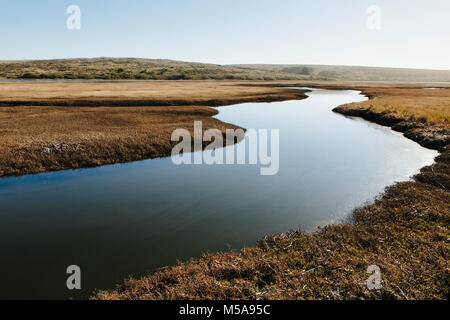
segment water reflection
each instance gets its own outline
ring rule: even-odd
[[[270,103],[252,103],[219,108],[219,119],[247,128],[280,129],[280,170],[276,176],[260,176],[258,166],[247,165],[195,166],[175,166],[169,158],[114,165],[91,169],[50,173],[14,178],[0,179],[0,241],[2,262],[0,269],[0,298],[60,298],[89,296],[94,288],[112,288],[130,274],[140,275],[176,261],[198,255],[207,250],[215,251],[252,245],[262,236],[299,228],[306,230],[343,218],[356,206],[372,198],[393,182],[407,179],[422,166],[431,164],[436,152],[425,149],[386,128],[363,121],[346,118],[330,111],[338,105],[367,99],[354,91],[313,90],[305,100]],[[82,291],[77,293],[70,292],[65,288],[66,267],[73,263],[82,268]]]

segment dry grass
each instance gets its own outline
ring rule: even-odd
[[[373,99],[368,102],[352,104],[336,108],[338,112],[351,115],[358,115],[383,124],[393,125],[405,131],[405,135],[419,142],[442,150],[434,165],[422,169],[413,182],[398,183],[391,187],[371,205],[356,209],[353,215],[354,224],[342,224],[328,226],[313,234],[292,233],[266,237],[255,247],[236,252],[208,254],[200,258],[162,269],[151,275],[138,279],[129,279],[115,290],[97,292],[92,299],[355,299],[448,299],[450,283],[450,163],[448,109],[448,93],[443,91],[365,87],[361,88]],[[369,291],[366,286],[367,267],[373,264],[380,266],[382,274],[382,290]],[[377,104],[382,99],[392,105]]]
[[[243,102],[268,101],[295,99],[304,97],[302,91],[271,86],[262,86],[257,82],[196,81],[111,81],[109,82],[9,82],[0,83],[0,106],[15,106],[32,105],[55,106],[162,106],[198,105],[217,106]]]
[[[8,105],[0,108],[0,176],[18,175],[65,169],[73,169],[166,156],[170,155],[174,143],[170,141],[171,133],[178,128],[185,128],[192,131],[195,119],[203,121],[203,129],[216,128],[224,132],[226,128],[236,127],[211,118],[217,111],[208,107],[196,104],[228,104],[249,101],[265,101],[304,98],[302,91],[278,88],[247,86],[225,82],[112,82],[90,83],[0,83],[0,104]],[[36,106],[36,104],[49,104],[53,106]],[[159,104],[175,106],[153,106]],[[88,107],[93,104],[101,106],[95,107]],[[152,107],[135,106],[141,104]]]
[[[423,89],[379,89],[365,89],[364,92],[370,96],[374,96],[373,99],[358,104],[357,107],[361,109],[369,109],[376,113],[387,113],[399,118],[416,120],[418,121],[445,125],[450,124],[450,89],[431,90]]]
[[[422,146],[443,151],[450,142],[450,89],[431,90],[412,88],[363,88],[363,92],[371,98],[369,101],[349,104],[337,107],[334,111],[347,115],[360,117],[384,125],[390,126],[397,131],[404,132],[405,136],[421,144]]]
[[[355,225],[344,224],[328,226],[314,234],[293,233],[267,237],[259,242],[259,247],[245,249],[239,252],[208,254],[199,259],[189,261],[173,267],[164,268],[154,274],[138,279],[129,279],[115,290],[97,292],[93,299],[301,299],[447,299],[449,292],[449,279],[450,199],[447,191],[422,183],[407,182],[398,184],[388,189],[385,195],[374,204],[354,211]],[[367,267],[374,263],[382,269],[382,290],[370,291],[366,288]]]
[[[228,128],[237,128],[232,125],[223,123],[210,117],[216,114],[216,110],[206,107],[65,107],[1,107],[0,112],[0,176],[27,174],[55,170],[79,168],[165,156],[169,155],[174,144],[170,139],[173,129],[185,128],[193,132],[194,120],[202,120],[204,130],[215,127],[223,132]]]
[[[63,102],[96,101],[102,102],[109,101],[139,101],[158,102],[185,101],[186,105],[201,104],[205,102],[250,99],[254,101],[258,99],[284,97],[288,95],[292,99],[296,98],[295,93],[299,94],[298,90],[290,90],[282,87],[312,87],[336,89],[349,89],[364,90],[368,95],[381,97],[386,96],[407,96],[448,97],[449,90],[422,90],[423,84],[415,84],[371,83],[343,82],[307,81],[281,81],[271,82],[249,81],[111,81],[89,82],[0,82],[0,105],[6,105],[6,103],[20,102],[35,103],[45,101],[54,102],[54,104]],[[439,84],[439,87],[450,89],[450,85]],[[391,88],[395,85],[400,88]]]
[[[400,118],[409,118],[411,117],[421,121],[429,122],[437,124],[445,124],[450,123],[450,98],[436,97],[426,97],[418,99],[414,98],[407,98],[393,97],[391,98],[378,98],[366,102],[360,105],[361,108],[371,109],[373,111],[377,113],[388,113]]]
[[[258,97],[274,94],[285,94],[286,89],[272,88],[253,86],[245,85],[259,82],[196,81],[112,81],[90,82],[6,82],[0,83],[0,101],[31,101],[54,100],[93,100],[97,99],[126,100],[184,100],[188,101],[199,100],[209,100],[213,99],[222,100],[229,98]]]
[[[294,233],[264,238],[257,247],[235,252],[212,254],[162,270],[141,279],[130,280],[116,290],[99,292],[92,298],[99,299],[319,299],[366,299],[370,298],[397,299],[446,299],[449,293],[450,194],[450,156],[448,148],[448,101],[447,90],[420,90],[416,88],[389,88],[388,84],[370,84],[288,82],[267,84],[261,83],[169,83],[165,83],[37,84],[0,84],[0,104],[19,105],[22,100],[30,104],[42,103],[76,105],[81,107],[14,107],[8,106],[0,108],[0,176],[90,166],[149,158],[170,152],[169,136],[173,129],[180,127],[192,128],[194,120],[204,120],[204,126],[224,129],[227,125],[211,118],[215,111],[206,107],[195,107],[196,103],[205,104],[279,100],[301,98],[299,91],[272,88],[273,85],[330,87],[338,89],[360,89],[372,97],[372,101],[341,107],[339,112],[360,115],[381,123],[398,126],[412,139],[440,149],[442,153],[435,165],[423,169],[414,182],[396,184],[372,205],[355,210],[353,225],[345,224],[329,226],[314,234]],[[382,270],[383,288],[378,291],[368,291],[365,286],[367,265],[377,264]],[[97,104],[128,105],[140,102],[154,104],[160,101],[171,104],[181,101],[190,107],[88,107],[81,105],[86,101],[93,101]],[[369,113],[370,103],[384,99],[390,103],[377,103]]]

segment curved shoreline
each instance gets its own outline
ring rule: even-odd
[[[333,111],[352,116],[361,115],[367,120],[378,119],[376,123],[393,126],[408,122],[405,137],[440,152],[433,165],[421,169],[420,173],[414,176],[412,181],[396,183],[390,187],[371,204],[356,209],[353,213],[354,224],[329,225],[312,234],[304,234],[299,231],[273,236],[267,236],[259,242],[257,247],[244,249],[238,252],[215,253],[162,269],[146,277],[129,280],[115,290],[97,292],[92,299],[321,299],[448,299],[448,285],[450,278],[448,271],[450,255],[448,245],[450,237],[450,154],[447,128],[415,122],[411,117],[389,122],[390,116],[386,114],[374,115],[368,112],[355,111],[351,104],[338,107]],[[366,289],[367,266],[377,264],[382,270],[382,290],[372,291]]]
[[[266,237],[259,242],[258,247],[245,249],[239,252],[209,254],[199,259],[194,259],[172,267],[168,267],[141,279],[128,281],[116,290],[96,292],[95,299],[252,299],[256,298],[279,299],[355,299],[359,298],[366,299],[445,299],[448,295],[449,276],[448,272],[450,227],[450,196],[448,190],[450,186],[450,156],[447,144],[437,146],[441,153],[432,166],[426,167],[411,181],[394,184],[372,204],[355,210],[353,225],[344,224],[330,225],[313,234],[297,232]],[[411,137],[428,141],[448,141],[447,128],[420,122],[414,123],[409,117],[393,124],[409,127]],[[383,273],[383,289],[379,291],[368,291],[365,287],[367,266],[373,263],[379,265]],[[170,112],[179,112],[180,116],[197,117],[201,115],[211,120],[211,107],[170,107]],[[137,114],[150,110],[166,114],[169,110],[157,107],[134,109]],[[95,107],[109,114],[113,111],[126,112],[121,107]],[[355,105],[344,112],[356,114]],[[114,146],[108,152],[114,153],[119,145]],[[137,145],[130,145],[132,151]]]
[[[29,99],[4,98],[7,92],[0,96],[0,126],[3,130],[0,140],[0,177],[15,176],[70,169],[89,168],[118,163],[123,163],[169,156],[175,143],[170,140],[172,132],[179,128],[185,128],[193,132],[193,120],[202,120],[204,131],[214,127],[225,133],[226,128],[236,129],[237,126],[212,118],[218,111],[209,107],[251,102],[269,102],[302,99],[306,98],[305,91],[280,88],[248,88],[225,83],[218,85],[214,83],[176,84],[170,82],[154,84],[131,84],[131,92],[126,91],[130,84],[112,83],[100,84],[100,94],[93,88],[78,84],[63,84],[54,91],[52,84],[32,84],[18,85],[18,95],[29,95]],[[73,98],[46,98],[54,92],[62,96],[66,89],[74,87]],[[167,91],[164,98],[157,98],[160,89]],[[87,98],[93,94],[106,96],[103,98],[93,97]],[[27,92],[31,88],[35,88],[35,92]]]
[[[97,84],[73,82],[56,83],[52,82],[38,83],[0,83],[0,124],[2,134],[0,141],[0,177],[15,176],[61,170],[87,168],[168,156],[173,145],[170,140],[170,132],[182,126],[192,130],[192,124],[185,121],[195,119],[204,121],[208,128],[237,128],[232,124],[226,124],[211,118],[216,113],[210,107],[250,102],[269,102],[302,99],[306,98],[305,91],[287,88],[294,86],[341,90],[360,90],[372,101],[380,92],[405,89],[416,90],[421,86],[411,84],[392,88],[384,84],[374,84],[307,82],[216,82],[212,81],[174,82],[142,82],[111,81]],[[443,147],[447,142],[434,138],[443,136],[441,130],[437,128],[423,130],[416,124],[387,116],[369,113],[365,110],[341,110],[348,115],[360,116],[370,121],[389,125],[395,122],[394,130],[407,131],[406,135],[427,148]],[[429,95],[437,95],[431,91],[445,90],[427,90]],[[137,117],[141,117],[144,121],[136,121]]]
[[[395,131],[403,133],[405,137],[420,144],[423,147],[444,152],[446,146],[450,143],[450,132],[445,128],[437,126],[426,126],[423,124],[410,119],[406,119],[398,118],[388,114],[378,113],[371,111],[373,110],[353,108],[349,105],[342,105],[344,106],[339,106],[333,109],[333,111],[347,116],[358,117],[368,121],[389,127]]]
[[[433,165],[423,168],[419,174],[413,177],[414,181],[397,183],[387,188],[385,193],[376,198],[374,203],[354,210],[354,224],[328,225],[314,234],[304,234],[299,231],[275,236],[267,236],[258,243],[258,247],[244,249],[238,252],[208,254],[199,259],[192,259],[176,266],[164,268],[149,276],[139,279],[130,279],[114,291],[98,291],[93,299],[312,299],[446,299],[448,295],[448,263],[449,259],[448,244],[450,232],[449,156],[448,144],[436,146],[441,152]],[[364,285],[367,278],[366,269],[373,262],[381,267],[383,278],[383,288],[377,291],[368,291]],[[353,111],[345,111],[343,105],[334,110],[344,114],[356,115]],[[426,283],[426,288],[419,283]]]

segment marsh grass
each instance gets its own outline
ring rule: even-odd
[[[408,88],[386,89],[378,88],[376,89],[364,89],[365,93],[374,98],[364,102],[352,105],[352,108],[364,109],[368,109],[378,114],[385,113],[389,114],[403,120],[410,120],[424,123],[428,123],[444,125],[450,124],[450,89],[435,90],[417,89]]]
[[[357,114],[374,116],[377,121],[387,121],[394,115],[399,122],[410,122],[414,131],[420,129],[424,135],[411,136],[417,141],[423,142],[425,138],[437,139],[448,144],[439,146],[440,154],[433,165],[423,168],[413,181],[397,183],[389,188],[372,203],[356,209],[353,213],[351,221],[330,225],[308,234],[299,231],[273,236],[267,236],[259,241],[257,246],[239,251],[210,254],[165,268],[140,279],[128,279],[114,290],[96,292],[92,299],[306,299],[448,299],[450,283],[450,163],[448,109],[448,93],[431,93],[431,98],[422,90],[367,89],[365,93],[372,96],[371,101],[351,104],[337,108],[339,112],[352,114],[353,111],[371,111]],[[367,267],[374,264],[381,268],[382,289],[372,291],[367,289]]]
[[[224,133],[227,128],[237,128],[233,125],[224,123],[210,117],[218,112],[208,107],[37,107],[30,107],[0,107],[0,176],[18,175],[65,169],[73,169],[166,156],[170,155],[171,150],[175,143],[170,140],[172,132],[178,128],[185,128],[193,132],[194,120],[202,120],[204,129],[217,128]]]
[[[19,175],[67,169],[86,168],[95,166],[169,156],[175,143],[170,140],[172,132],[179,128],[186,128],[192,132],[194,121],[202,121],[204,130],[214,127],[224,133],[227,128],[237,127],[212,118],[218,112],[206,105],[220,105],[258,101],[271,101],[304,98],[304,91],[265,87],[249,87],[227,83],[205,82],[166,82],[58,83],[49,83],[0,83],[0,105],[7,105],[0,108],[0,176]]]
[[[237,252],[226,252],[204,255],[200,258],[182,262],[175,266],[164,268],[148,276],[138,279],[128,279],[114,290],[97,292],[92,299],[326,299],[447,299],[449,292],[449,222],[450,202],[448,191],[417,182],[403,182],[391,187],[371,205],[360,208],[354,212],[354,224],[341,224],[327,226],[312,234],[296,232],[274,236],[267,236],[259,242],[257,247],[247,248]],[[368,278],[367,267],[373,264],[380,266],[382,274],[382,289],[374,291],[367,290],[366,282]]]
[[[352,223],[344,223],[327,226],[313,233],[292,232],[285,234],[265,237],[254,247],[239,251],[210,254],[165,268],[140,279],[128,279],[114,290],[95,292],[94,299],[448,299],[450,284],[449,248],[450,244],[450,156],[448,144],[448,90],[423,90],[415,88],[363,87],[359,84],[309,84],[317,86],[363,90],[372,99],[368,102],[340,107],[341,113],[373,109],[369,114],[382,121],[395,118],[391,125],[402,123],[406,135],[419,142],[430,141],[442,152],[434,165],[422,169],[414,181],[398,183],[388,188],[374,203],[355,210]],[[0,103],[8,105],[0,108],[0,175],[12,175],[91,166],[142,159],[168,154],[171,148],[170,135],[173,129],[181,127],[192,128],[194,120],[204,120],[203,129],[210,127],[223,129],[234,126],[211,118],[217,111],[195,103],[213,104],[302,98],[302,93],[271,87],[279,84],[181,83],[124,84],[120,83],[88,84],[0,84]],[[377,264],[382,272],[382,290],[371,291],[366,288],[367,266]],[[135,99],[147,102],[163,101],[168,102],[182,101],[190,106],[123,107],[119,105],[134,103]],[[68,106],[20,106],[20,100],[32,104],[44,101],[54,105],[64,100]],[[82,106],[82,101],[94,101],[98,107]],[[106,101],[114,101],[117,107],[100,106]],[[296,86],[294,82],[283,86]]]

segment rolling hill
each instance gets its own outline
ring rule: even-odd
[[[414,82],[450,82],[450,70],[434,70],[391,68],[352,66],[310,65],[281,65],[259,64],[221,65],[157,59],[125,58],[97,58],[81,59],[62,59],[46,60],[0,61],[0,79],[88,79],[111,80],[129,79],[138,80],[264,80],[318,80],[341,81],[391,81]]]
[[[322,65],[275,65],[252,64],[248,65],[234,65],[235,67],[275,72],[279,72],[285,74],[298,75],[306,77],[311,80],[353,81],[391,81],[414,82],[450,82],[450,70],[433,70],[417,69],[395,68],[370,67],[358,66],[344,66]]]

